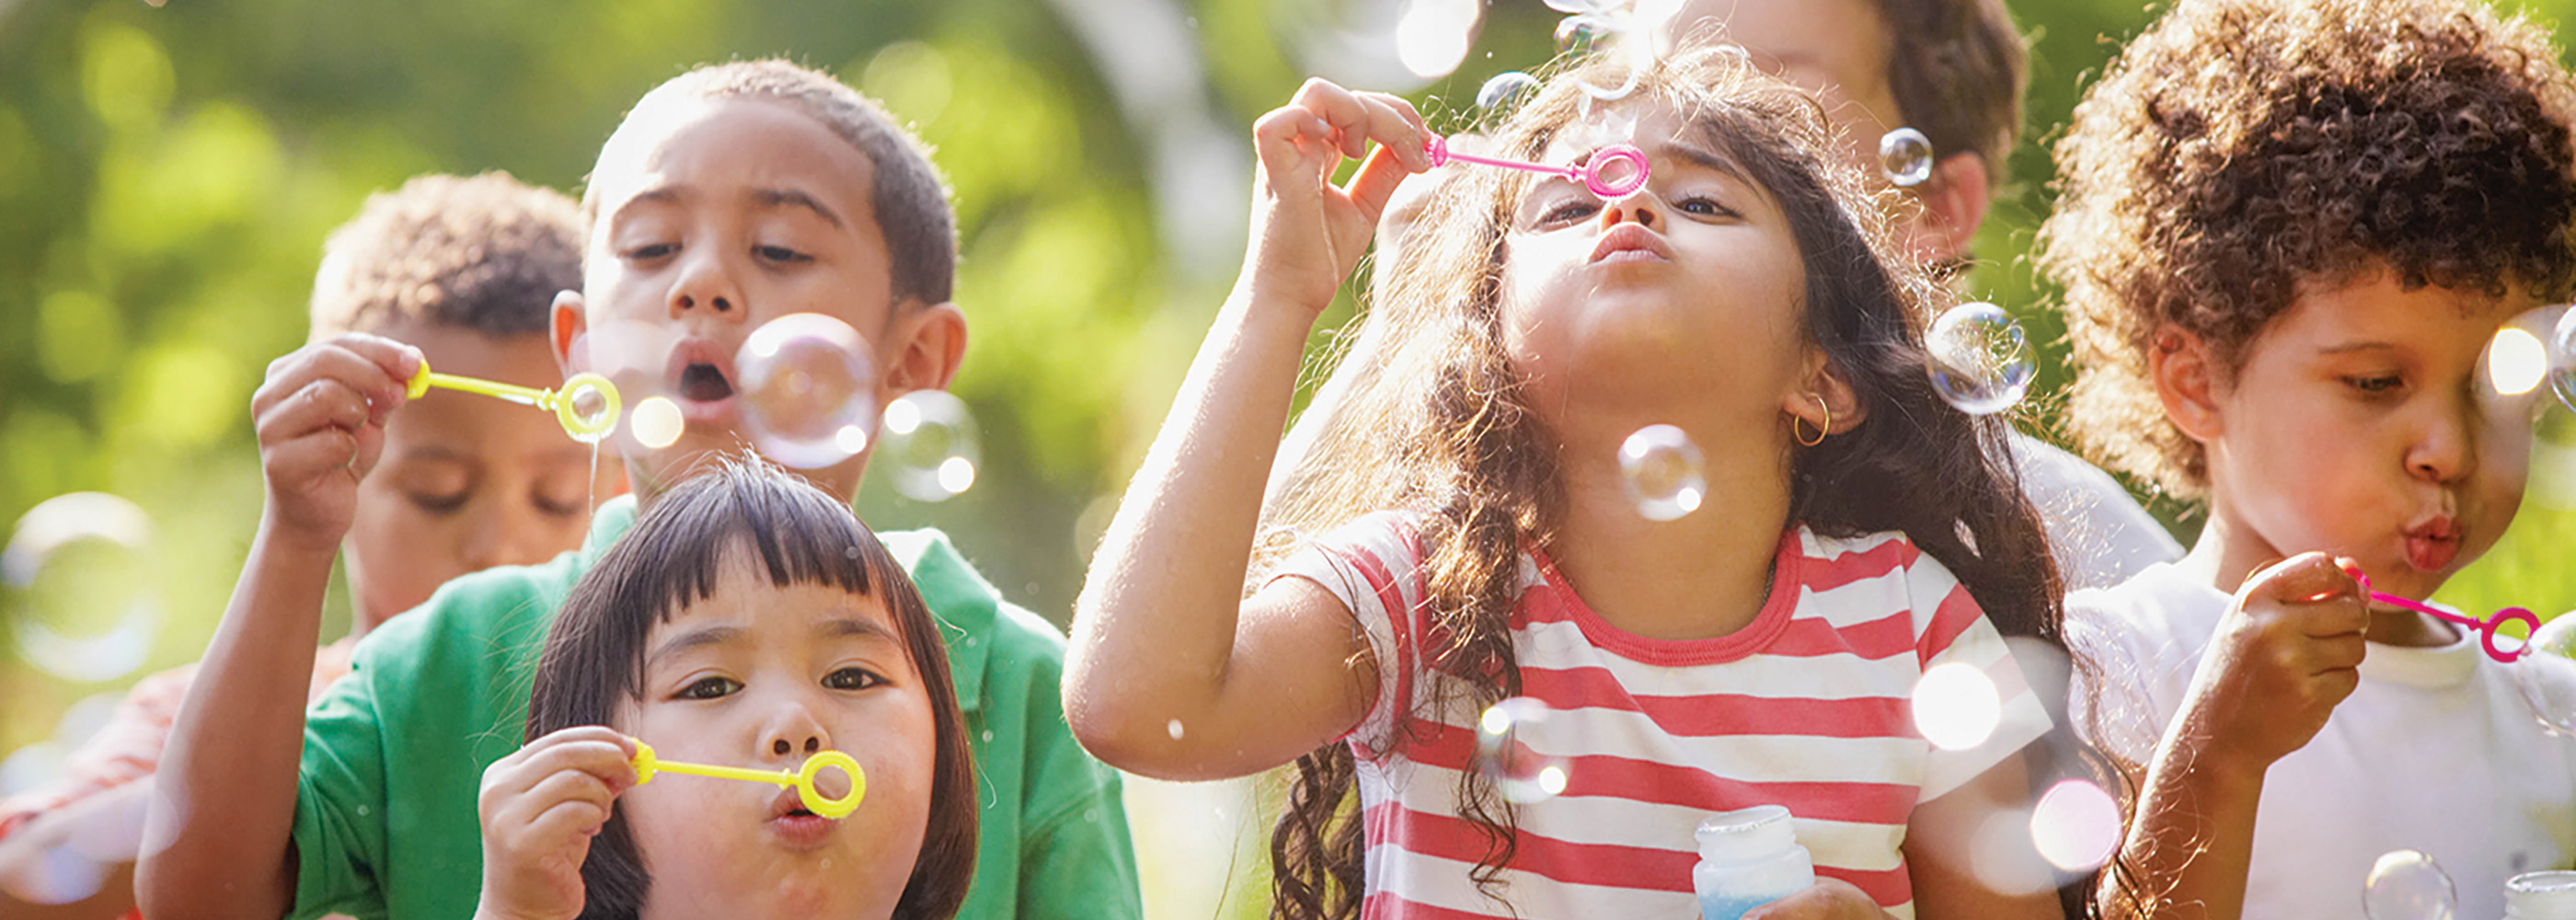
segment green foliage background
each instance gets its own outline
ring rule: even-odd
[[[1164,246],[1142,139],[1057,4],[1024,0],[789,0],[599,0],[391,3],[336,0],[177,0],[162,8],[131,0],[0,0],[0,522],[65,491],[102,490],[132,498],[153,515],[159,540],[147,589],[168,614],[146,669],[193,660],[212,632],[260,509],[260,481],[246,405],[266,362],[303,342],[303,305],[323,236],[365,198],[418,172],[502,170],[573,191],[622,110],[650,86],[698,61],[780,55],[834,70],[915,122],[957,187],[964,255],[959,298],[972,319],[972,347],[957,389],[981,418],[987,465],[970,494],[941,506],[914,504],[871,486],[859,508],[877,526],[941,525],[1014,597],[1063,623],[1098,529],[1168,404],[1234,264],[1183,265]],[[2091,74],[2154,13],[2136,0],[2014,0],[2034,51],[2026,135],[2010,164],[2014,183],[1979,238],[1970,292],[2011,308],[2047,350],[2027,425],[2046,433],[2065,372],[2052,291],[2024,257],[2050,198],[2044,148]],[[1176,0],[1205,68],[1206,84],[1191,90],[1235,139],[1302,80],[1294,37],[1353,15],[1367,0]],[[2444,590],[2446,600],[2477,610],[2518,603],[2549,613],[2576,606],[2576,572],[2561,564],[2576,515],[2534,500],[2498,549]],[[1463,68],[1413,95],[1431,111],[1457,113],[1488,75],[1543,62],[1557,17],[1537,0],[1494,0]],[[48,736],[71,702],[117,686],[69,684],[0,660],[0,751]],[[2576,493],[2563,451],[2536,457],[2535,498]],[[6,596],[0,617],[33,616],[21,592]],[[2559,0],[2529,10],[2553,24],[2574,2]],[[2157,502],[2186,540],[2198,523]]]

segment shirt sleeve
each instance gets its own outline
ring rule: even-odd
[[[1022,840],[1017,918],[1024,920],[1076,920],[1080,918],[1135,920],[1143,915],[1138,875],[1117,773],[1082,751],[1067,732],[1032,732],[1029,785],[1042,810],[1028,815]]]
[[[384,754],[374,675],[365,665],[369,655],[361,655],[353,671],[328,689],[307,713],[292,836],[297,874],[290,918],[311,918],[333,913],[382,917],[386,910],[374,867],[382,865],[387,840]]]
[[[0,801],[0,838],[4,838],[44,815],[154,775],[178,711],[197,669],[194,664],[149,676],[136,683],[114,710],[108,722],[66,758],[61,779]]]
[[[1293,576],[1313,583],[1335,596],[1351,613],[1357,628],[1365,635],[1379,678],[1378,696],[1360,722],[1345,735],[1373,750],[1385,750],[1410,696],[1413,681],[1418,671],[1413,613],[1422,603],[1425,594],[1418,570],[1420,555],[1418,536],[1408,517],[1396,512],[1383,512],[1364,517],[1302,548],[1271,572],[1269,582]]]
[[[2068,719],[2083,739],[2126,763],[2142,766],[2151,762],[2165,724],[2165,707],[2157,700],[2155,690],[2164,675],[2155,672],[2173,667],[2150,647],[2154,640],[2137,629],[2135,619],[2123,615],[2111,592],[2083,591],[2070,596],[2066,605],[2066,633],[2070,650],[2090,666],[2075,668],[2069,683]],[[2180,683],[2187,686],[2190,675],[2185,672]]]
[[[1954,575],[1930,555],[1919,555],[1907,570],[1910,597],[1916,600],[1917,651],[1924,674],[1948,664],[1964,664],[1982,673],[1993,686],[1999,706],[1998,721],[1983,743],[1959,751],[1935,747],[1929,756],[1918,801],[1931,801],[1965,784],[2048,733],[2054,723],[2003,638]],[[1924,616],[1926,602],[1930,602],[1929,616]]]

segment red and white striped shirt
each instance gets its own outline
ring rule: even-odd
[[[1709,814],[1765,804],[1785,805],[1819,875],[1851,882],[1898,917],[1912,917],[1912,891],[1900,847],[1915,806],[1956,788],[2047,732],[2050,719],[1982,611],[1948,570],[1897,532],[1834,540],[1798,527],[1783,535],[1770,596],[1753,622],[1732,634],[1701,640],[1656,640],[1621,631],[1587,608],[1542,552],[1522,555],[1523,591],[1510,622],[1525,695],[1543,702],[1553,715],[1517,731],[1518,742],[1566,767],[1562,794],[1517,807],[1517,850],[1500,875],[1503,904],[1479,890],[1470,875],[1486,843],[1457,807],[1457,780],[1472,764],[1478,714],[1435,702],[1470,697],[1418,657],[1431,630],[1418,566],[1423,552],[1411,515],[1389,511],[1363,518],[1300,552],[1273,575],[1311,579],[1343,600],[1366,631],[1377,666],[1381,697],[1346,739],[1357,756],[1366,835],[1366,918],[1617,917],[1638,920],[1697,917],[1690,872],[1698,860],[1694,829]],[[1911,691],[1925,670],[1950,661],[1972,664],[1992,678],[2003,702],[2001,723],[1983,746],[1964,751],[1938,751],[1915,730],[1910,713]]]

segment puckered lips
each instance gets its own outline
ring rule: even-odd
[[[1662,261],[1670,261],[1673,256],[1669,246],[1660,235],[1642,225],[1634,223],[1621,223],[1602,235],[1588,259],[1593,264]]]
[[[691,336],[673,346],[666,373],[665,385],[674,396],[684,418],[691,423],[729,425],[738,406],[736,383],[738,377],[731,356],[707,339]]]
[[[809,850],[818,848],[826,843],[842,822],[816,814],[805,807],[796,789],[789,786],[770,801],[770,815],[765,826],[788,848],[794,850]]]
[[[2462,540],[2462,530],[2448,515],[2436,515],[2408,527],[2405,531],[2405,557],[2408,564],[2419,571],[2427,573],[2444,572],[2457,559]]]

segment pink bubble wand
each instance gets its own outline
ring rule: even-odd
[[[2509,649],[2499,647],[2496,642],[2499,627],[2505,622],[2519,620],[2527,625],[2526,635],[2536,632],[2540,624],[2535,614],[2523,607],[2507,607],[2484,619],[2438,608],[2431,605],[2372,589],[2367,575],[2357,570],[2346,570],[2361,584],[2370,600],[2433,616],[2448,622],[2478,631],[2486,655],[2501,663],[2512,663],[2528,651],[2528,641]]]
[[[1434,168],[1456,162],[1520,170],[1564,177],[1582,184],[1595,195],[1606,199],[1622,197],[1644,187],[1649,173],[1647,157],[1640,148],[1624,142],[1597,149],[1584,163],[1561,166],[1479,156],[1451,151],[1446,137],[1432,135],[1425,149]]]

